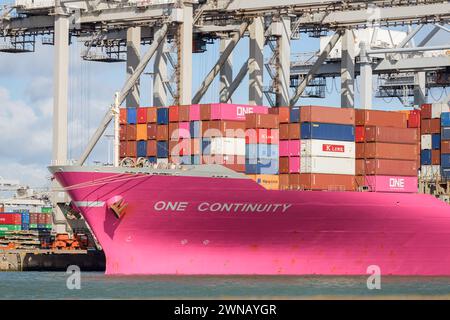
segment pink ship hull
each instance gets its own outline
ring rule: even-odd
[[[428,195],[380,193],[284,191],[267,191],[250,180],[175,176],[137,175],[91,172],[59,172],[54,175],[64,187],[112,177],[118,181],[100,182],[68,191],[92,229],[104,249],[107,261],[106,274],[136,274],[267,275],[364,275],[371,264],[379,266],[382,274],[403,275],[450,275],[450,206]],[[125,215],[118,220],[105,203],[115,196],[121,196],[128,205]],[[260,205],[256,209],[245,204]]]

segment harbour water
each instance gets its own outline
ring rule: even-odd
[[[450,277],[393,277],[385,276],[381,278],[381,290],[369,290],[366,285],[367,277],[291,276],[271,276],[225,276],[221,277],[197,276],[144,276],[136,277],[114,276],[106,276],[102,273],[92,272],[82,272],[80,279],[80,289],[68,289],[67,280],[70,275],[63,272],[0,272],[0,299],[179,299],[334,299],[450,299]]]

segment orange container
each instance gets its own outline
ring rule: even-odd
[[[289,189],[289,174],[279,174],[279,188],[280,190],[284,190]]]
[[[385,175],[408,176],[416,176],[418,171],[417,161],[411,160],[401,160],[379,159],[356,159],[356,175]]]
[[[399,128],[391,127],[369,126],[365,126],[364,139],[367,142],[382,142],[397,143],[414,144],[419,141],[419,130],[414,128]]]
[[[372,159],[376,158],[381,159],[408,160],[416,160],[417,158],[419,147],[418,149],[418,144],[404,144],[386,143],[371,142],[367,143],[356,143],[356,159]]]
[[[129,157],[134,157],[134,159],[137,155],[137,145],[136,141],[127,141],[126,144],[126,156]]]
[[[355,125],[355,110],[352,108],[338,108],[334,107],[312,106],[302,106],[300,109],[300,118],[301,122],[314,122],[325,123],[342,124]]]
[[[179,138],[179,133],[178,131],[179,127],[179,123],[177,122],[170,122],[168,126],[168,136],[170,140],[178,140]]]
[[[156,139],[159,141],[164,141],[168,140],[168,125],[157,125],[157,130]]]
[[[355,176],[351,175],[344,175],[336,174],[338,175],[330,174],[299,174],[299,181],[300,189],[309,190],[326,190],[349,191],[355,191]]]
[[[137,124],[136,127],[136,140],[147,140],[147,124]]]
[[[180,106],[179,107],[179,121],[182,122],[186,122],[190,121],[189,115],[190,117],[190,111],[189,113],[191,106],[189,105],[182,105]]]
[[[450,140],[442,140],[441,143],[441,153],[446,154],[450,154]]]
[[[288,107],[273,107],[268,109],[269,113],[269,114],[278,115],[279,117],[279,123],[289,123],[290,121],[290,108]]]
[[[422,120],[421,121],[421,134],[428,134],[437,133],[439,134],[441,129],[440,124],[440,119],[424,119]]]
[[[279,157],[279,173],[284,174],[290,173],[289,172],[289,157]]]
[[[121,141],[126,140],[127,140],[126,131],[126,124],[120,124],[119,135]]]
[[[147,108],[147,123],[157,123],[157,108],[155,107],[151,107]]]
[[[127,124],[127,109],[125,108],[120,108],[119,121],[120,124]]]
[[[441,163],[441,150],[432,150],[431,153],[431,159],[432,165],[440,165]]]
[[[157,141],[155,140],[148,140],[147,143],[147,156],[150,157],[156,157],[157,155]]]
[[[289,124],[281,123],[279,126],[279,139],[282,140],[288,140],[289,138]]]
[[[299,189],[300,187],[300,174],[296,173],[294,173],[289,175],[289,189]]]
[[[357,109],[355,115],[355,125],[374,126],[394,127],[399,128],[407,128],[407,115],[403,113],[399,112],[390,111],[372,110],[367,110]]]
[[[300,139],[300,123],[289,123],[288,126],[288,135],[289,139],[293,140],[297,140]]]
[[[278,115],[268,114],[246,114],[245,118],[246,118],[245,122],[246,128],[251,129],[261,128],[272,129],[277,129],[279,126],[279,120]]]
[[[157,133],[157,124],[155,123],[150,123],[148,124],[147,125],[147,137],[149,140],[152,139],[156,139]]]
[[[421,109],[420,116],[421,114],[421,119],[431,119],[432,117],[432,104],[423,104],[421,105]]]
[[[126,140],[131,141],[135,141],[136,139],[137,132],[136,131],[136,125],[131,124],[127,124],[126,127]]]

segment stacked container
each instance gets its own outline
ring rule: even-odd
[[[303,106],[300,111],[301,129],[301,139],[300,154],[301,160],[298,187],[305,190],[339,190],[344,191],[354,190],[355,162],[355,130],[354,126],[355,116],[354,109],[337,108],[314,106]]]
[[[6,232],[22,230],[21,229],[22,221],[22,214],[13,212],[14,213],[0,213],[0,236],[4,236]]]
[[[450,180],[450,112],[442,112],[441,117],[441,176],[444,181]]]
[[[436,104],[426,104],[422,105],[421,114],[421,149],[420,162],[421,166],[420,175],[422,180],[434,182],[441,180],[441,116],[442,112],[448,112],[448,106],[445,104],[434,103]],[[442,157],[445,161],[446,156]]]
[[[419,145],[419,133],[418,128],[408,128],[408,116],[406,113],[374,110],[356,110],[356,164],[357,184],[360,189],[367,189],[373,192],[417,192],[418,188],[417,173],[418,169],[417,164]]]
[[[245,160],[245,170],[246,174],[251,175],[256,181],[261,180],[267,180],[276,181],[274,175],[278,175],[279,169],[279,116],[274,114],[248,114],[245,121],[246,131],[249,138],[246,145]],[[272,183],[273,187],[271,188],[278,188],[278,183]],[[264,177],[260,175],[266,175]]]

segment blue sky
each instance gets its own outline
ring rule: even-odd
[[[24,183],[34,186],[47,185],[49,176],[46,166],[51,162],[51,151],[53,67],[53,46],[42,45],[38,38],[35,53],[16,54],[0,53],[0,134],[0,176],[9,179],[19,179]],[[80,57],[82,44],[74,41],[71,47],[70,66],[69,110],[69,159],[77,159],[108,107],[113,101],[114,92],[120,90],[125,79],[125,63],[109,64],[83,61]],[[204,77],[211,68],[219,56],[219,44],[217,42],[207,46],[207,52],[193,55],[193,92],[197,90]],[[292,42],[292,53],[319,51],[319,40],[302,35],[301,39]],[[248,54],[248,39],[242,39],[235,50],[233,57],[233,72],[237,73]],[[335,90],[324,99],[301,99],[299,104],[311,104],[333,106],[339,106],[340,98],[339,93]],[[94,161],[106,162],[108,158],[108,138],[103,138],[89,159],[90,164]],[[151,80],[147,74],[141,78],[141,97],[143,106],[151,106]],[[248,98],[248,80],[245,79],[233,97],[233,102],[245,104]],[[219,86],[217,77],[201,102],[217,102]],[[374,98],[373,107],[390,109],[402,107],[398,100],[386,101]],[[430,44],[449,43],[449,34],[443,31],[438,33]],[[328,79],[327,85],[330,92],[333,79]],[[359,97],[356,89],[356,106],[359,106]],[[340,87],[340,79],[335,78],[336,85]],[[152,71],[152,62],[145,71]],[[439,98],[440,91],[436,91],[434,95]],[[268,75],[264,74],[265,81],[267,85]],[[423,31],[417,37],[423,37]],[[148,48],[142,47],[143,52]]]

